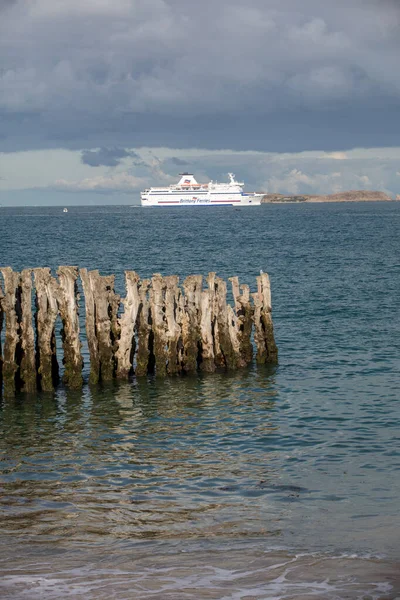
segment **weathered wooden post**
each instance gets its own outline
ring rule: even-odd
[[[271,291],[269,275],[265,272],[260,276],[261,280],[261,291],[263,299],[263,307],[261,311],[261,316],[264,329],[264,333],[267,349],[267,362],[272,363],[278,363],[278,350],[275,342],[272,318],[272,312]]]
[[[2,345],[2,339],[1,337],[3,325],[3,305],[4,295],[1,283],[1,280],[0,283],[0,396],[2,395],[3,381],[3,366]]]
[[[63,381],[68,387],[78,389],[83,385],[82,371],[83,361],[81,351],[80,332],[78,306],[78,291],[77,286],[78,268],[73,266],[60,266],[57,272],[59,279],[59,285],[57,298],[59,311],[62,322],[62,329],[61,334],[62,338],[64,359],[63,357],[64,368]]]
[[[239,303],[240,289],[238,276],[228,279],[231,283],[234,302],[234,308],[229,303],[227,306],[227,320],[229,336],[231,344],[233,356],[232,357],[232,361],[236,367],[240,367],[245,366],[246,363],[242,360],[240,344],[240,327],[241,325],[238,313],[240,307]]]
[[[88,272],[85,268],[80,271],[85,298],[88,344],[91,357],[91,364],[90,383],[96,383],[100,380],[105,381],[113,379],[115,371],[115,364],[114,355],[119,334],[118,315],[119,297],[114,290],[115,275],[101,276],[98,270]]]
[[[228,278],[232,285],[232,292],[234,300],[235,312],[228,308],[229,314],[228,313],[229,330],[232,344],[234,348],[236,356],[237,367],[243,367],[251,362],[253,354],[253,350],[251,342],[252,322],[253,309],[250,303],[250,293],[249,286],[245,285],[240,286],[238,277]]]
[[[165,288],[164,282],[161,274],[154,274],[151,279],[150,298],[150,306],[153,337],[153,349],[155,361],[156,377],[165,377],[167,373],[167,344],[165,312],[164,294]]]
[[[98,343],[96,335],[95,316],[95,304],[93,284],[91,275],[86,268],[82,268],[79,272],[84,293],[85,301],[86,329],[86,337],[89,351],[90,361],[90,368],[89,383],[94,384],[98,383],[100,376],[100,365],[98,347]]]
[[[20,388],[22,392],[30,393],[34,393],[37,389],[36,359],[35,354],[35,339],[33,326],[32,303],[32,269],[25,269],[21,272],[19,289],[20,307],[20,326],[21,348],[21,356],[19,377],[20,381]]]
[[[120,334],[118,342],[118,347],[115,355],[116,359],[116,376],[119,378],[127,378],[133,371],[133,360],[135,349],[135,328],[138,315],[140,302],[138,285],[140,279],[136,272],[132,271],[125,271],[126,297],[122,301],[124,308],[124,312],[121,316],[119,323],[120,329]]]
[[[96,334],[98,342],[98,347],[100,367],[100,380],[107,381],[113,378],[114,371],[113,348],[113,344],[111,336],[111,321],[109,311],[109,292],[114,283],[114,276],[101,276],[98,271],[92,271],[91,274],[94,284],[95,310],[95,318]]]
[[[39,366],[38,370],[40,387],[44,391],[54,391],[54,387],[58,383],[59,371],[56,352],[55,324],[58,313],[58,306],[57,302],[58,290],[58,283],[51,275],[50,268],[37,268],[33,270],[36,290],[36,321],[37,335],[36,346]]]
[[[209,288],[202,291],[200,302],[200,308],[201,314],[200,325],[201,345],[202,349],[201,354],[200,370],[207,372],[215,372],[214,352],[213,323],[214,319],[213,310],[213,294],[209,284]]]
[[[214,368],[225,367],[225,361],[220,342],[219,328],[217,316],[219,311],[218,306],[216,279],[216,272],[210,272],[207,279],[210,306],[211,324],[211,328],[213,340],[213,352]]]
[[[151,332],[151,321],[150,306],[148,294],[150,285],[150,279],[145,279],[141,281],[139,288],[139,297],[140,301],[137,324],[138,338],[138,350],[136,358],[136,368],[135,372],[136,376],[141,377],[147,375],[147,373],[153,369],[154,365],[154,356],[152,353],[152,341],[150,336]]]
[[[17,306],[18,300],[18,293],[20,274],[14,271],[9,267],[3,267],[1,271],[4,281],[4,296],[2,300],[2,306],[6,319],[6,324],[3,361],[3,370],[4,396],[13,396],[17,389],[16,377],[19,367],[19,357],[18,346],[20,343],[20,330],[19,317],[20,307]]]
[[[216,272],[210,272],[207,277],[207,282],[208,288],[204,297],[202,294],[202,313],[201,317],[202,323],[202,361],[200,365],[200,369],[207,372],[213,372],[218,367],[223,367],[225,364],[223,355],[220,344],[217,316],[218,311],[216,297]]]
[[[235,342],[237,348],[235,348],[232,343],[230,328],[231,329],[236,327],[235,322],[232,326],[232,321],[236,318],[231,307],[228,308],[226,300],[227,289],[225,281],[218,277],[215,277],[215,307],[216,319],[218,326],[218,339],[220,348],[224,359],[221,361],[226,368],[233,369],[236,367],[236,350],[239,352],[239,342],[235,339],[238,337],[234,334]]]
[[[258,364],[271,363],[277,363],[278,359],[278,352],[274,337],[272,318],[271,311],[272,313],[270,282],[268,274],[264,273],[257,277],[257,283],[258,289],[257,293],[252,294],[254,305],[254,311],[253,320],[255,329],[254,338],[257,348],[256,360]]]
[[[233,369],[240,366],[245,366],[241,360],[240,349],[239,330],[240,326],[238,317],[233,307],[229,303],[226,306],[226,318],[228,334],[229,338],[230,358],[230,366],[227,368]]]
[[[253,312],[254,310],[251,304],[250,297],[250,290],[248,285],[241,285],[240,289],[242,293],[237,299],[238,305],[237,311],[239,323],[239,335],[240,353],[244,366],[250,363],[253,357],[253,348],[251,338],[253,323]]]
[[[116,373],[116,352],[118,348],[118,341],[120,338],[119,310],[121,302],[121,297],[115,291],[115,276],[113,275],[108,277],[107,292],[109,307],[108,311],[110,320],[110,330],[112,354],[112,377],[115,377]]]
[[[165,290],[165,315],[167,331],[166,330],[166,335],[168,343],[167,354],[167,373],[170,375],[174,375],[180,372],[180,365],[178,353],[178,347],[181,335],[181,329],[178,322],[179,299],[181,294],[179,287],[178,289],[179,278],[176,276],[168,276],[164,278]]]
[[[200,275],[191,275],[186,278],[183,284],[184,292],[184,296],[183,311],[181,317],[181,324],[183,348],[182,365],[183,371],[189,373],[196,372],[198,366],[199,348],[201,341],[200,325],[201,319],[201,309],[200,305],[201,301],[202,285],[203,277]]]

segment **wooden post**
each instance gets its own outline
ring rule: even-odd
[[[119,308],[121,304],[121,296],[115,292],[115,286],[114,288],[115,279],[115,275],[110,275],[108,281],[107,287],[108,297],[108,313],[110,316],[110,328],[111,342],[112,356],[113,378],[116,375],[117,363],[115,356],[118,349],[118,341],[121,335],[121,328],[119,322]]]
[[[180,372],[180,366],[178,354],[178,347],[181,336],[181,330],[178,321],[179,301],[180,291],[178,287],[179,279],[177,276],[166,276],[164,280],[166,290],[165,293],[165,316],[167,329],[166,336],[168,345],[167,350],[167,373],[170,375],[174,375]]]
[[[118,347],[118,342],[121,332],[119,320],[119,310],[121,301],[121,297],[115,292],[115,275],[108,276],[107,285],[107,294],[109,307],[108,310],[110,321],[110,332],[112,356],[112,374],[110,375],[110,379],[116,375],[116,354]]]
[[[238,367],[245,366],[241,361],[239,332],[240,324],[236,312],[230,304],[226,304],[226,318],[229,341],[228,350],[230,354],[230,365],[226,364],[228,368],[233,369]]]
[[[218,300],[216,292],[216,272],[210,272],[207,278],[210,305],[211,325],[213,340],[213,350],[214,364],[215,368],[225,367],[225,361],[222,349],[221,349],[219,329],[217,316],[219,311],[218,306]]]
[[[234,369],[236,366],[236,354],[239,350],[239,344],[237,340],[235,341],[236,349],[232,343],[230,328],[232,330],[232,334],[236,338],[238,337],[233,333],[236,326],[234,322],[232,326],[232,320],[236,319],[231,306],[227,306],[226,298],[227,290],[225,281],[218,277],[215,278],[215,305],[216,319],[218,326],[218,336],[220,348],[223,356],[223,362],[227,369]]]
[[[214,343],[214,338],[213,334],[214,330],[214,313],[213,309],[214,305],[214,287],[215,273],[210,273],[207,280],[208,284],[208,289],[202,291],[200,302],[201,317],[200,322],[201,345],[202,347],[200,369],[206,372],[215,372],[215,366]]]
[[[150,297],[150,307],[152,324],[153,340],[153,349],[155,360],[156,377],[165,377],[167,372],[167,344],[168,342],[166,333],[165,306],[164,297],[165,285],[161,274],[154,274],[151,280]]]
[[[233,368],[245,366],[245,364],[242,360],[240,349],[240,320],[238,315],[239,311],[239,297],[240,295],[239,280],[237,276],[228,279],[231,283],[234,302],[234,308],[229,303],[227,306],[227,321],[228,329],[232,352],[232,362],[234,366],[230,366]]]
[[[15,272],[9,267],[3,267],[1,271],[4,281],[4,295],[2,301],[2,308],[6,318],[6,329],[5,334],[2,375],[4,386],[4,397],[14,396],[17,389],[16,376],[19,367],[18,362],[17,350],[20,343],[19,323],[17,301],[20,274]]]
[[[100,381],[107,381],[113,379],[114,370],[113,355],[111,333],[111,323],[109,311],[109,291],[114,282],[114,276],[101,276],[98,271],[92,271],[91,276],[93,277],[95,305],[95,323],[100,365]]]
[[[219,328],[216,323],[214,307],[215,299],[215,273],[209,273],[207,279],[208,288],[202,291],[200,301],[200,310],[201,314],[200,321],[201,349],[201,355],[200,370],[212,374],[215,370],[216,360],[215,353],[219,351],[218,329],[216,332],[215,327]]]
[[[118,347],[116,353],[116,376],[119,378],[127,378],[133,371],[133,360],[135,349],[135,329],[140,303],[138,283],[140,279],[136,272],[132,271],[125,271],[126,293],[126,298],[122,300],[124,307],[124,312],[121,316],[119,323],[120,329],[120,336],[118,342]]]
[[[120,297],[114,291],[115,275],[101,276],[98,270],[88,271],[82,268],[80,272],[85,296],[86,312],[86,326],[89,348],[91,355],[91,367],[90,382],[107,381],[113,379],[115,372],[115,364],[114,355],[119,334],[119,329],[117,316]]]
[[[253,322],[253,308],[250,301],[250,290],[248,285],[241,285],[240,287],[242,294],[237,298],[238,306],[237,312],[239,323],[239,334],[240,354],[243,365],[248,365],[251,361],[253,357],[253,347],[251,342],[251,338]]]
[[[90,358],[90,368],[89,383],[94,384],[98,384],[100,377],[100,363],[97,338],[96,334],[95,317],[95,304],[92,272],[88,272],[87,268],[83,268],[79,271],[85,298],[86,328],[86,336]]]
[[[278,363],[278,350],[275,342],[272,318],[272,313],[271,292],[269,275],[267,273],[263,273],[260,277],[261,281],[261,291],[263,299],[263,307],[261,312],[261,316],[263,325],[267,351],[267,363]]]
[[[20,344],[20,331],[19,316],[20,312],[19,299],[19,282],[20,274],[15,272],[10,267],[6,267],[1,270],[4,280],[4,295],[2,304],[6,319],[6,326],[4,347],[3,368],[4,396],[13,396],[17,389],[17,384],[16,377],[19,367],[19,354],[18,347]]]
[[[144,376],[153,370],[154,364],[154,357],[152,353],[150,336],[151,330],[151,322],[150,305],[148,295],[150,284],[150,279],[143,279],[139,287],[139,295],[140,303],[137,322],[138,338],[138,350],[136,360],[136,368],[135,372],[138,377]]]
[[[3,384],[3,366],[2,345],[2,341],[1,336],[3,325],[3,307],[4,295],[1,283],[1,280],[0,283],[0,397],[2,396]]]
[[[240,291],[239,278],[236,276],[232,277],[230,277],[229,280],[231,282],[233,299],[234,301],[234,307],[236,314],[239,312],[240,308],[239,298],[240,296]]]
[[[185,294],[184,299],[184,308],[182,316],[182,322],[181,326],[182,330],[183,354],[183,372],[192,373],[197,371],[199,354],[199,348],[201,341],[200,325],[201,317],[201,307],[200,307],[202,288],[202,281],[203,279],[201,275],[191,275],[185,279],[183,285]]]
[[[63,380],[64,384],[71,388],[78,389],[83,385],[82,371],[83,361],[81,351],[80,332],[78,306],[78,291],[77,286],[78,268],[73,266],[60,266],[57,272],[59,279],[59,285],[57,298],[59,311],[63,326],[61,334],[62,338],[64,359],[63,357],[64,369]]]
[[[228,316],[230,337],[236,356],[236,366],[240,368],[245,366],[252,360],[253,351],[251,342],[252,322],[252,308],[250,302],[250,294],[249,287],[245,285],[240,286],[238,277],[229,278],[232,285],[232,292],[234,300],[235,311],[234,312],[228,307],[229,314]],[[240,292],[242,289],[242,295]]]
[[[21,313],[20,320],[21,352],[21,357],[19,377],[20,381],[20,388],[22,392],[31,393],[36,392],[37,388],[36,360],[35,353],[35,341],[33,324],[32,305],[32,269],[25,269],[21,272],[19,289]]]
[[[257,293],[252,294],[254,303],[254,313],[253,318],[255,329],[254,337],[257,348],[257,353],[256,357],[257,363],[261,364],[270,363],[274,364],[278,362],[278,352],[274,337],[272,318],[271,311],[272,313],[271,299],[270,282],[268,274],[264,273],[257,277],[257,283],[258,289]]]
[[[50,268],[38,268],[33,270],[36,290],[36,313],[37,345],[39,383],[42,391],[54,391],[54,387],[58,382],[58,375],[59,371],[56,353],[55,323],[58,313],[57,297],[58,293],[58,283],[51,275]]]

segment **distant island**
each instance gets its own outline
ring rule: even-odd
[[[261,203],[282,203],[305,202],[351,202],[374,201],[392,201],[393,199],[386,193],[378,191],[356,190],[352,190],[350,191],[342,192],[326,195],[288,195],[273,193],[265,194],[261,200]]]

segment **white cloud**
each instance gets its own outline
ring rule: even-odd
[[[144,180],[131,175],[125,172],[121,172],[114,175],[106,176],[99,176],[85,179],[78,181],[71,181],[64,179],[57,180],[51,185],[48,187],[63,191],[80,192],[85,191],[110,192],[114,191],[123,192],[139,191],[145,187],[146,183]]]
[[[246,183],[246,190],[299,194],[321,194],[353,189],[381,190],[394,194],[398,193],[400,148],[381,148],[355,149],[344,152],[340,150],[333,152],[269,153],[246,151],[214,150],[132,147],[126,148],[93,149],[86,148],[84,155],[79,151],[54,150],[0,154],[0,191],[25,190],[49,190],[77,193],[81,192],[114,193],[137,192],[151,185],[167,185],[177,181],[179,172],[183,169],[193,172],[199,181],[217,180],[226,181],[228,172],[233,172]],[[81,159],[91,153],[100,159],[98,167]],[[123,157],[122,161],[109,161],[112,156]]]
[[[372,183],[370,179],[367,175],[364,175],[360,176],[356,175],[355,178],[359,181],[363,188],[363,189],[371,187]]]
[[[342,176],[340,172],[335,172],[327,174],[307,174],[297,169],[293,169],[286,175],[281,177],[273,176],[266,181],[265,185],[267,192],[295,194],[304,193],[332,193],[342,191],[343,187],[341,181]]]
[[[79,153],[61,149],[54,150],[44,150],[9,153],[0,153],[0,190],[16,190],[46,187],[53,180],[65,177],[66,173],[73,173],[77,177],[84,177],[87,171],[87,167],[81,164],[80,155]]]
[[[324,154],[324,157],[335,160],[347,160],[348,158],[348,154],[345,152],[328,152]]]

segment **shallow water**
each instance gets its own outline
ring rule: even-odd
[[[394,598],[399,594],[399,493],[400,275],[400,203],[268,206],[243,210],[219,209],[135,210],[124,207],[52,209],[0,209],[0,262],[15,267],[75,264],[118,274],[117,284],[122,293],[123,269],[135,269],[144,277],[156,272],[183,276],[215,270],[222,276],[239,275],[242,281],[253,285],[260,268],[271,273],[275,331],[280,354],[279,366],[158,381],[153,379],[101,386],[78,393],[59,389],[56,394],[2,401],[0,408],[0,596],[7,598],[288,598]]]

